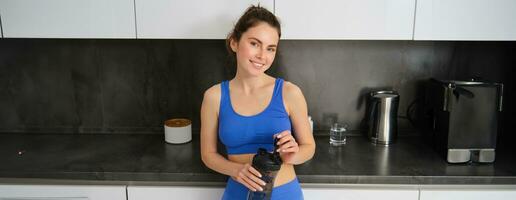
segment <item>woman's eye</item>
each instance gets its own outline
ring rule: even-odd
[[[251,42],[251,45],[254,46],[258,46],[258,43],[254,42]]]
[[[269,48],[268,51],[273,52],[277,51],[276,50],[275,48]]]

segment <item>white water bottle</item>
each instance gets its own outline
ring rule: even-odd
[[[310,129],[313,134],[313,121],[311,117],[312,116],[308,116],[308,118],[310,126],[311,129]]]

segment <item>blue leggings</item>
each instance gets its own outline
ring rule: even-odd
[[[271,198],[271,200],[303,200],[303,194],[299,183],[296,177],[295,179],[285,184],[273,188]],[[233,178],[229,178],[223,195],[222,200],[246,200],[249,190],[248,188],[232,179]]]

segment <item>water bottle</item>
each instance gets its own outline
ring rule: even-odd
[[[248,200],[270,200],[274,182],[274,181],[278,171],[280,170],[282,163],[281,157],[277,151],[276,152],[278,139],[276,138],[274,142],[275,145],[274,152],[270,153],[264,148],[259,148],[257,154],[253,158],[252,163],[252,167],[259,171],[262,176],[261,179],[267,184],[263,187],[263,191],[258,191],[254,192],[250,190],[248,194]]]

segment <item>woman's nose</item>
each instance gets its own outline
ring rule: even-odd
[[[256,55],[257,58],[263,58],[263,54],[264,50],[260,49],[260,51],[259,49]]]

